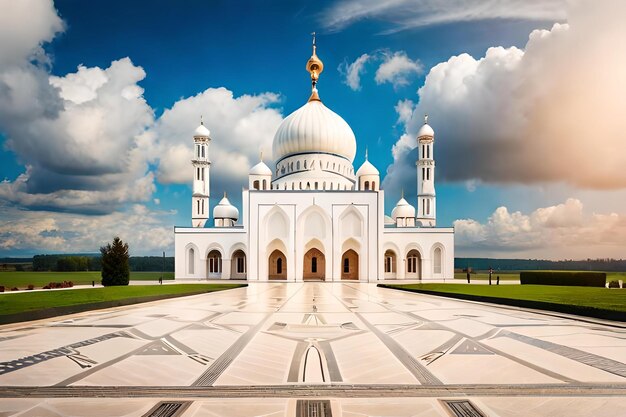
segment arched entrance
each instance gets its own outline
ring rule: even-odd
[[[268,279],[273,280],[287,280],[287,267],[286,256],[280,250],[276,249],[270,254],[269,259],[269,264]]]
[[[231,257],[231,279],[246,279],[247,277],[246,260],[246,256],[243,250],[238,249],[234,252]]]
[[[222,257],[221,253],[217,250],[213,250],[208,253],[207,259],[207,270],[209,279],[217,279],[221,278],[222,268]]]
[[[325,280],[325,257],[323,253],[316,248],[312,248],[304,254],[303,273],[303,280]]]
[[[397,272],[396,265],[397,259],[395,251],[389,249],[385,251],[384,258],[384,275],[385,279],[395,279],[397,276]]]
[[[406,262],[406,279],[422,279],[422,261],[421,256],[418,250],[413,249],[408,252]]]
[[[359,256],[354,250],[350,249],[345,252],[342,256],[341,265],[341,280],[359,280]]]

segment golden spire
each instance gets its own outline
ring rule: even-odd
[[[307,62],[306,66],[306,70],[310,73],[312,84],[312,93],[308,101],[321,101],[319,97],[318,92],[316,87],[319,77],[322,72],[324,67],[323,63],[316,54],[316,33],[314,32],[312,33],[313,39],[313,51],[312,55]]]

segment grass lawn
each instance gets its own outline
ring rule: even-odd
[[[460,294],[484,297],[493,297],[507,299],[549,303],[586,308],[608,310],[626,313],[626,289],[612,289],[589,287],[546,286],[536,285],[508,285],[494,286],[463,284],[410,284],[387,286],[394,288],[400,288],[420,291],[421,290],[452,294]]]
[[[45,309],[55,307],[64,307],[95,303],[144,297],[174,295],[184,295],[210,292],[241,287],[243,285],[229,284],[174,284],[172,285],[122,286],[87,289],[54,290],[8,294],[0,294],[0,316],[5,315]]]
[[[36,288],[40,288],[46,285],[50,282],[72,281],[76,285],[91,285],[92,281],[99,283],[101,279],[101,275],[100,271],[81,272],[0,272],[0,285],[6,286],[6,290],[10,290],[10,288],[15,287],[22,289],[26,288],[29,284],[33,284]],[[162,272],[130,272],[130,280],[158,280]],[[174,279],[174,272],[164,272],[164,279],[169,280]]]

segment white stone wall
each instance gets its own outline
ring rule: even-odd
[[[243,191],[243,203],[240,225],[232,228],[175,228],[176,279],[207,279],[207,254],[214,249],[222,254],[222,272],[220,278],[227,279],[231,277],[231,257],[236,250],[241,249],[246,253],[247,275],[248,280],[267,281],[269,256],[273,250],[278,249],[285,255],[288,281],[303,281],[304,255],[311,248],[318,248],[325,256],[325,281],[341,281],[342,257],[345,251],[352,249],[359,254],[359,281],[364,282],[374,282],[385,279],[410,279],[406,272],[406,256],[409,250],[416,249],[420,256],[421,280],[428,280],[453,278],[454,266],[454,234],[452,228],[384,227],[384,193],[372,191],[339,191],[329,192],[301,191]],[[396,255],[396,274],[384,272],[384,254],[387,249],[392,249]],[[434,251],[438,246],[441,250],[441,272],[435,272]],[[194,248],[196,261],[193,273],[189,272],[189,248]]]

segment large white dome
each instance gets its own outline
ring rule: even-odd
[[[338,155],[347,159],[352,163],[356,153],[356,139],[352,130],[345,120],[328,108],[320,100],[311,100],[287,117],[280,125],[274,137],[273,146],[273,155],[275,160],[279,161],[286,156],[303,153],[328,153]]]

